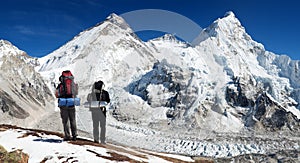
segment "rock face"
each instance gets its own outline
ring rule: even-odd
[[[288,111],[281,105],[277,102],[266,92],[261,92],[265,89],[262,89],[256,93],[250,98],[246,96],[245,91],[245,85],[239,82],[239,78],[234,78],[232,83],[226,88],[226,99],[227,103],[234,107],[243,107],[247,109],[237,112],[245,121],[245,126],[254,128],[258,130],[275,131],[291,131],[291,133],[298,133],[299,129],[299,124],[300,126],[299,120],[294,114]],[[296,106],[296,103],[291,102],[290,106]],[[247,86],[249,87],[250,82]]]
[[[20,119],[24,119],[28,117],[29,115],[29,113],[27,112],[18,105],[12,100],[11,96],[10,96],[5,92],[1,92],[0,94],[1,100],[0,98],[1,102],[0,103],[1,109],[4,114],[7,113],[11,116]]]
[[[287,111],[281,106],[277,103],[273,101],[271,97],[269,97],[266,93],[262,93],[257,99],[255,103],[255,106],[252,108],[247,116],[246,125],[257,128],[258,129],[263,129],[267,131],[290,131],[290,132],[295,134],[299,134],[300,126],[299,120],[295,115],[290,112]]]
[[[24,52],[20,50],[14,46],[8,41],[0,40],[0,64],[1,70],[0,81],[1,85],[0,90],[0,106],[2,111],[0,114],[1,119],[1,123],[11,123],[12,119],[25,119],[29,117],[30,121],[35,118],[38,119],[35,114],[40,111],[45,112],[44,110],[49,106],[49,101],[52,101],[54,99],[52,93],[49,88],[46,84],[43,78],[39,73],[35,71],[35,67],[37,63],[36,59],[29,56]],[[25,123],[21,122],[26,125],[26,120]]]
[[[13,162],[24,163],[28,163],[29,158],[28,154],[25,153],[18,149],[14,151],[10,152],[7,152],[0,144],[0,161],[3,162]]]
[[[155,63],[152,70],[141,77],[141,79],[130,84],[127,89],[131,94],[139,96],[151,106],[154,107],[161,107],[176,108],[176,111],[179,111],[181,109],[187,109],[185,108],[180,108],[180,103],[192,103],[192,101],[195,101],[196,97],[193,97],[197,91],[197,89],[193,84],[186,85],[185,81],[192,80],[193,74],[189,71],[185,71],[181,68],[175,65],[169,64],[166,60],[162,60],[164,61]],[[190,94],[180,92],[192,87],[194,86],[194,92],[191,90]],[[176,117],[174,112],[173,115],[169,114],[168,117]]]

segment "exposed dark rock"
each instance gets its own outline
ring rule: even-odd
[[[27,118],[29,115],[29,113],[27,112],[22,108],[18,105],[17,105],[15,101],[12,100],[14,99],[5,92],[0,91],[0,96],[1,105],[0,103],[1,108],[2,112],[3,110],[3,114],[8,112],[9,115],[16,118],[23,119]]]
[[[240,78],[236,77],[233,77],[232,82],[233,83],[228,83],[234,86],[233,88],[228,86],[226,87],[225,98],[229,105],[230,104],[232,106],[249,107],[253,107],[254,106],[254,102],[250,99],[248,99],[245,95],[244,90],[241,83],[240,82]]]
[[[268,93],[263,93],[257,98],[255,107],[253,107],[247,116],[246,125],[250,126],[251,127],[258,127],[265,130],[272,131],[286,130],[287,131],[299,132],[300,130],[300,121],[297,117],[275,102],[266,94]]]
[[[16,150],[9,152],[7,152],[0,144],[0,162],[6,163],[7,162],[24,163],[28,163],[29,158],[28,154],[27,154],[23,152],[21,151],[23,150]]]

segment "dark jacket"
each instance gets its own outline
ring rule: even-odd
[[[103,91],[100,93],[96,93],[96,100],[99,101],[106,101],[108,104],[110,101],[109,93],[105,90],[101,90]],[[101,94],[101,98],[100,96]]]
[[[94,91],[88,95],[87,99],[89,102],[94,101],[106,101],[108,104],[110,101],[109,93],[105,90],[102,90],[102,92],[96,92]],[[101,94],[101,98],[100,96]]]

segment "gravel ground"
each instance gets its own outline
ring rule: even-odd
[[[60,112],[58,111],[54,111],[52,112],[47,115],[43,117],[41,121],[37,122],[33,128],[45,130],[50,131],[63,132],[63,128],[61,119],[60,114]]]
[[[45,130],[49,131],[53,131],[63,133],[63,128],[62,121],[60,115],[60,111],[54,111],[43,117],[41,121],[37,122],[33,127],[33,128]],[[78,135],[83,137],[92,138],[92,134],[89,133],[78,129]],[[77,118],[77,128],[79,123]]]

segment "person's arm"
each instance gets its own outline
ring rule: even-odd
[[[58,89],[56,89],[55,93],[55,97],[58,98]]]
[[[105,91],[103,92],[105,97],[104,96],[104,100],[108,103],[110,103],[110,99],[109,94],[107,91]]]
[[[59,98],[59,91],[60,85],[59,83],[55,91],[55,97],[58,98]]]

